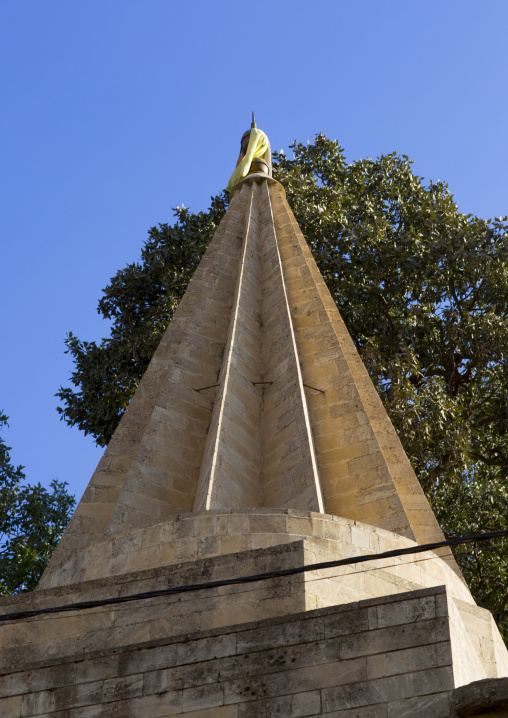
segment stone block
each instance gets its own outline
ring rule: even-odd
[[[402,649],[415,645],[423,645],[440,642],[446,639],[449,634],[448,622],[446,618],[441,618],[428,621],[422,621],[417,623],[404,625],[404,627],[394,626],[358,634],[344,636],[341,646],[341,657],[348,658],[363,655],[372,655],[385,652],[388,645],[392,650]]]
[[[221,543],[221,550],[223,554],[230,554],[237,553],[249,550],[252,548],[252,538],[250,534],[241,534],[237,533],[230,536],[224,537]]]
[[[39,669],[32,672],[30,684],[30,692],[35,692],[51,690],[62,686],[75,684],[77,676],[75,664],[62,664]]]
[[[160,565],[163,566],[178,562],[181,557],[181,543],[186,539],[179,540],[175,539],[171,541],[160,546],[159,559]]]
[[[26,694],[22,697],[21,712],[17,714],[18,708],[18,704],[14,697],[9,698],[5,707],[0,702],[0,707],[5,708],[9,708],[9,700],[15,711],[13,715],[20,715],[24,717],[33,716],[39,716],[46,715],[54,711],[55,707],[55,692],[51,691],[44,691],[34,693]],[[8,712],[5,716],[9,716]]]
[[[185,689],[182,694],[182,711],[183,713],[205,709],[209,709],[216,706],[222,706],[224,702],[223,686],[219,684],[211,684]]]
[[[102,702],[108,703],[119,700],[128,700],[142,695],[144,687],[144,678],[142,674],[109,679],[104,681]]]
[[[356,634],[369,630],[368,608],[357,608],[349,611],[343,611],[339,613],[324,617],[324,629],[326,638],[332,638],[338,636],[344,636],[352,634]]]
[[[353,526],[351,529],[351,540],[354,546],[359,548],[363,548],[367,550],[371,549],[371,532],[364,531],[358,528]]]
[[[153,694],[140,697],[114,705],[112,705],[112,712],[116,710],[116,716],[114,713],[114,718],[135,718],[148,716],[151,718],[165,718],[168,716],[179,715],[183,713],[182,700],[182,691],[176,691],[174,692],[167,692],[160,694]]]
[[[367,657],[368,675],[369,678],[375,678],[391,676],[410,672],[423,670],[444,665],[451,665],[451,653],[437,649],[448,644],[443,643],[441,644],[431,644],[398,651],[392,651]]]
[[[176,664],[183,664],[192,663],[235,655],[237,651],[237,635],[234,633],[181,642],[176,645]]]
[[[326,718],[387,718],[388,705],[385,703],[382,704],[370,705],[366,707],[359,707],[348,710],[349,709],[344,710],[332,711],[325,714],[319,714],[322,715],[326,715]]]
[[[9,697],[0,698],[0,715],[6,718],[20,718],[22,715],[22,707],[23,695],[14,695]],[[32,715],[25,712],[24,715]],[[28,705],[27,700],[24,705]]]
[[[221,679],[239,679],[245,676],[256,676],[285,671],[328,662],[339,659],[339,647],[331,641],[321,641],[317,642],[309,642],[288,646],[281,646],[275,649],[256,651],[228,657],[222,659],[220,671]]]
[[[192,665],[173,666],[169,669],[162,670],[145,674],[144,679],[144,693],[158,693],[164,690],[177,690],[187,688],[219,683],[219,661],[208,660]]]
[[[292,696],[284,696],[272,697],[267,699],[243,703],[238,706],[238,718],[266,718],[267,716],[279,718],[298,718],[306,716],[314,716],[321,715],[320,709],[321,701],[319,691],[303,692],[299,692]]]
[[[387,718],[448,718],[450,715],[450,701],[448,693],[438,693],[427,695],[410,698],[400,701],[396,701],[388,705],[388,714]]]
[[[269,533],[257,533],[252,536],[252,549],[266,548],[272,545],[273,534]]]
[[[90,705],[100,705],[105,702],[104,697],[104,681],[100,680],[99,681],[69,685],[57,689],[51,692],[51,710],[55,710],[56,706],[60,710],[75,708]],[[35,696],[44,694],[30,694]],[[50,709],[46,708],[47,712]]]
[[[237,653],[241,654],[246,652],[302,643],[319,640],[324,638],[324,629],[322,617],[317,617],[308,619],[293,621],[286,623],[275,631],[270,625],[257,630],[253,629],[239,632],[236,637],[237,645]]]
[[[322,689],[326,687],[340,685],[361,680],[366,677],[366,663],[363,658],[349,661],[331,662],[268,674],[244,677],[241,679],[224,682],[224,704],[263,699],[268,696],[292,695],[300,691],[311,691],[318,687]]]
[[[451,698],[452,712],[453,718],[462,717],[491,716],[498,716],[501,718],[508,713],[508,677],[496,679],[491,679],[476,681],[458,688],[453,693]]]
[[[20,694],[28,693],[30,690],[32,673],[28,671],[24,671],[0,676],[0,697],[5,698],[9,696],[13,696]]]
[[[388,604],[379,606],[377,608],[378,627],[381,628],[424,620],[430,620],[436,616],[435,599],[434,595],[425,597],[402,601],[398,604],[396,610],[393,605]]]
[[[301,536],[313,536],[313,520],[309,517],[301,517],[289,516],[287,520],[287,530],[289,534],[295,534]]]
[[[238,718],[238,706],[234,705],[227,706],[217,706],[210,709],[207,709],[189,712],[185,714],[189,718]]]
[[[170,643],[166,645],[123,652],[109,657],[116,660],[115,662],[111,661],[109,671],[102,673],[103,677],[111,677],[116,674],[120,676],[141,673],[147,673],[162,668],[167,668],[177,664],[177,643]],[[93,667],[108,659],[95,659],[87,662]],[[115,663],[118,664],[116,670],[112,670]],[[97,672],[92,675],[96,675],[98,671],[94,669]]]

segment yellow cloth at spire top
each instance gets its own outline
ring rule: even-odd
[[[253,159],[260,158],[264,159],[268,166],[271,177],[271,155],[270,144],[267,135],[260,129],[254,128],[250,130],[249,141],[245,156],[241,161],[231,176],[228,183],[227,188],[230,192],[239,181],[246,177],[249,172],[251,164]]]

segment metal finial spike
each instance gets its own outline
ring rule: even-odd
[[[257,127],[255,120],[254,111],[252,111],[252,116],[251,129]]]

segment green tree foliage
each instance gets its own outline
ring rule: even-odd
[[[68,523],[75,503],[74,498],[66,492],[66,482],[52,481],[50,492],[40,484],[34,485],[26,484],[22,466],[14,467],[11,462],[9,453],[10,449],[0,436],[0,595],[8,595],[34,589],[51,555]],[[7,424],[7,417],[0,411],[0,429]]]
[[[460,482],[442,483],[429,497],[438,520],[446,536],[473,534],[485,531],[504,529],[508,528],[508,484],[505,473],[477,466],[471,471],[471,475]],[[468,583],[470,590],[478,603],[492,612],[508,645],[508,540],[498,541],[462,545],[454,550],[455,556]]]
[[[460,213],[445,182],[425,183],[412,172],[408,157],[391,154],[348,164],[340,145],[319,134],[312,143],[292,145],[293,159],[281,154],[274,157],[274,176],[284,185],[289,203],[440,522],[448,536],[508,526],[508,366],[505,354],[508,343],[508,238],[506,217],[491,221]],[[195,215],[185,208],[176,210],[177,223],[151,228],[140,262],[118,271],[99,302],[99,312],[112,321],[112,335],[99,344],[83,342],[71,334],[66,342],[75,362],[71,388],[60,388],[62,418],[95,436],[100,446],[108,442],[200,258],[228,205],[225,193],[213,198],[210,210]],[[508,632],[506,585],[508,570],[508,544],[501,542],[475,549],[462,549],[456,554],[478,602],[492,610],[504,631]]]
[[[64,406],[57,409],[70,425],[76,425],[87,434],[92,434],[99,446],[105,446],[111,437],[143,374],[193,274],[227,207],[226,195],[213,198],[209,212],[193,214],[186,208],[177,208],[178,222],[173,226],[162,224],[149,230],[149,238],[142,252],[142,262],[130,265],[119,271],[105,290],[97,311],[112,322],[111,335],[98,345],[94,342],[83,342],[70,332],[65,343],[77,366],[72,376],[73,385],[80,388],[77,392],[70,388],[61,388],[58,394]]]

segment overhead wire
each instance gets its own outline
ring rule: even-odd
[[[305,580],[305,585],[329,580],[346,578],[350,576],[357,576],[366,573],[384,571],[391,568],[396,568],[433,561],[438,557],[434,556],[421,559],[417,559],[390,565],[373,567],[341,573],[310,578]],[[211,596],[209,595],[189,596],[188,600],[197,601],[203,601],[210,600]],[[264,590],[260,587],[241,590],[242,596],[249,593],[255,593]],[[56,619],[60,617],[65,618],[65,613],[55,612],[51,617]],[[120,604],[117,611],[127,610],[128,607]],[[107,605],[101,605],[94,608],[107,608]],[[178,597],[185,600],[185,594]],[[430,586],[423,586],[424,589]],[[212,596],[216,597],[217,593]],[[364,597],[369,599],[369,596]]]
[[[501,530],[492,532],[452,538],[444,541],[425,544],[374,554],[370,554],[282,569],[251,575],[194,584],[189,584],[111,598],[93,600],[16,612],[0,615],[0,622],[19,620],[42,615],[89,609],[165,596],[205,590],[212,588],[252,583],[280,577],[296,575],[307,572],[328,569],[408,555],[469,543],[473,543],[507,537],[508,530]]]

